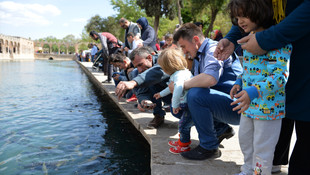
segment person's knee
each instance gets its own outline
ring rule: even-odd
[[[204,103],[207,99],[208,101],[208,97],[210,93],[209,89],[205,88],[192,88],[188,91],[187,98],[187,102],[189,106],[196,105],[197,103],[201,104],[203,99]]]

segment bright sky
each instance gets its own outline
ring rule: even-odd
[[[101,17],[106,17],[116,15],[116,11],[113,10],[110,0],[87,0],[89,1],[81,0],[16,0],[6,1],[0,0],[0,34],[23,37],[28,39],[29,37],[33,40],[49,36],[53,36],[59,39],[61,39],[70,34],[73,34],[76,38],[80,38],[85,25],[90,18],[98,14]]]

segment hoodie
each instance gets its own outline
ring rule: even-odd
[[[141,25],[142,29],[141,30],[141,38],[143,41],[143,45],[145,46],[149,46],[153,48],[155,52],[156,51],[157,51],[155,44],[156,44],[156,39],[155,30],[148,24],[148,20],[144,17],[140,18],[136,21],[136,22]]]

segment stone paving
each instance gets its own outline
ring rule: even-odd
[[[145,112],[141,112],[136,108],[134,106],[135,102],[131,102],[127,103],[124,99],[118,100],[114,92],[115,88],[113,83],[100,83],[108,78],[101,72],[98,72],[92,69],[92,63],[88,62],[78,62],[77,62],[88,76],[89,78],[102,92],[107,94],[124,113],[132,123],[141,133],[150,144],[151,156],[151,174],[156,175],[185,175],[189,174],[198,175],[232,175],[240,172],[240,167],[243,162],[243,158],[238,141],[238,126],[232,126],[237,134],[228,140],[224,140],[220,148],[222,156],[216,159],[211,160],[197,161],[187,160],[179,155],[172,154],[168,151],[169,147],[167,143],[169,140],[178,139],[178,120],[169,113],[168,112],[165,118],[165,123],[157,129],[149,129],[146,127],[148,122],[153,118],[151,111]],[[192,141],[191,148],[195,148],[199,144],[197,130],[193,127],[191,133],[191,137]],[[278,175],[287,175],[287,166],[284,166]]]

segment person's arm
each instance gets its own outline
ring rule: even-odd
[[[184,89],[187,90],[194,87],[209,88],[217,84],[217,80],[212,76],[204,73],[200,73],[199,75],[195,76],[192,78],[184,82]]]
[[[108,58],[109,53],[107,43],[107,37],[103,36],[99,34],[100,35],[99,38],[101,42],[102,46],[103,53],[106,58]]]
[[[139,25],[135,25],[135,27],[133,29],[134,36],[137,36],[139,39],[141,36],[141,31],[139,27],[137,26]]]
[[[231,43],[232,42],[235,46],[236,49],[237,47],[239,44],[238,45],[237,40],[238,40],[242,38],[242,34],[238,26],[234,25],[233,24],[230,30],[224,38],[228,39]]]
[[[181,97],[183,93],[184,89],[184,85],[185,79],[187,79],[188,75],[187,77],[186,75],[179,72],[178,71],[177,75],[174,76],[174,81],[173,79],[174,85],[174,87],[171,105],[174,108],[178,108],[180,104]]]
[[[138,74],[134,79],[133,77],[133,81],[135,81],[139,87],[142,86],[149,86],[154,85],[170,77],[166,74],[159,65],[154,65],[154,66],[148,69],[142,73]]]
[[[262,49],[267,50],[271,50],[276,48],[280,48],[284,46],[289,43],[293,42],[302,38],[310,33],[310,0],[306,0],[302,3],[294,10],[282,21],[278,24],[273,26],[268,29],[261,32],[256,33],[256,38],[259,45]]]
[[[168,86],[167,88],[166,88],[160,92],[160,97],[164,97],[172,93],[170,91]]]
[[[155,31],[153,30],[148,30],[144,31],[147,32],[147,36],[146,40],[143,41],[143,45],[145,46],[149,46],[154,40],[155,35]],[[150,27],[149,29],[151,29]]]

